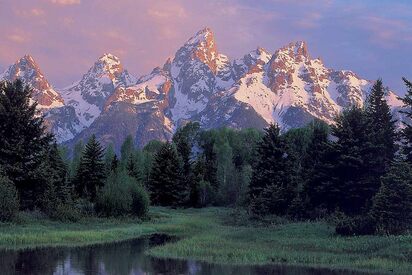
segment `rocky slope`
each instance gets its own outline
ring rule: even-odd
[[[25,56],[13,65],[3,74],[2,78],[12,80],[19,77],[34,88],[33,99],[39,102],[39,109],[46,117],[50,130],[54,132],[59,142],[72,144],[95,133],[105,144],[114,143],[117,148],[128,134],[134,137],[136,145],[143,145],[152,139],[169,140],[175,129],[187,121],[194,120],[201,122],[203,127],[208,128],[227,126],[238,128],[253,127],[262,128],[271,123],[277,123],[284,129],[302,126],[314,118],[318,118],[330,123],[342,109],[353,104],[362,105],[373,83],[350,71],[341,71],[327,68],[321,59],[311,57],[306,43],[301,41],[288,44],[272,53],[262,48],[257,48],[241,58],[232,61],[225,55],[219,52],[213,33],[208,27],[193,35],[163,66],[155,68],[151,73],[137,79],[130,75],[115,55],[107,54],[101,56],[81,79],[68,87],[57,91],[53,89],[41,73],[32,57]],[[395,112],[402,105],[393,92],[388,90],[387,99]]]

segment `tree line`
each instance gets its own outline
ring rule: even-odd
[[[142,148],[136,146],[132,137],[127,137],[117,153],[111,144],[105,149],[93,135],[84,146],[81,141],[74,146],[73,152],[69,153],[67,148],[56,145],[53,136],[47,133],[42,117],[36,112],[36,103],[30,103],[30,88],[24,86],[21,81],[2,82],[0,94],[0,192],[2,207],[1,220],[10,220],[16,213],[17,209],[38,209],[53,218],[74,220],[83,215],[101,215],[108,216],[131,215],[142,217],[147,214],[149,202],[153,205],[176,207],[232,206],[245,208],[253,219],[274,215],[296,220],[335,219],[336,223],[336,232],[343,235],[387,233],[396,234],[408,230],[412,221],[412,124],[412,83],[404,79],[408,90],[403,100],[405,107],[402,112],[406,118],[399,132],[385,99],[385,89],[381,80],[376,81],[363,107],[353,106],[342,111],[331,126],[317,119],[305,127],[282,132],[277,125],[270,125],[263,133],[254,129],[237,130],[228,128],[205,130],[196,122],[190,122],[177,130],[170,142],[152,141]]]
[[[249,190],[250,203],[249,208],[252,214],[259,215],[273,214],[300,220],[309,220],[332,217],[337,220],[336,233],[344,235],[356,235],[382,233],[389,234],[402,233],[410,228],[412,221],[412,172],[411,167],[412,125],[404,121],[402,131],[398,132],[389,107],[385,99],[385,89],[380,79],[373,86],[363,107],[353,106],[343,111],[337,116],[334,124],[329,127],[319,121],[315,121],[306,128],[291,130],[281,136],[278,126],[272,125],[266,130],[263,138],[257,146],[257,155]],[[404,78],[408,90],[406,95],[402,100],[406,107],[403,112],[410,123],[412,116],[412,84]]]

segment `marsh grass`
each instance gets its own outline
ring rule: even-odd
[[[135,219],[109,219],[89,218],[76,223],[61,223],[43,219],[27,220],[17,224],[0,224],[0,248],[12,249],[39,246],[81,245],[124,240],[154,233],[164,233],[180,237],[179,241],[152,248],[146,253],[158,257],[190,259],[225,264],[282,264],[326,267],[336,269],[356,269],[396,274],[412,274],[412,236],[381,236],[341,237],[334,234],[334,228],[324,222],[274,223],[268,226],[249,225],[245,219],[241,224],[233,222],[233,212],[227,209],[217,208],[175,210],[166,208],[151,208],[151,220],[143,221]]]

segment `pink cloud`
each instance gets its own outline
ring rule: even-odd
[[[23,43],[27,41],[27,38],[21,35],[17,34],[11,34],[7,36],[7,39],[13,42],[19,43]]]
[[[33,8],[29,9],[15,9],[14,12],[17,16],[22,17],[27,17],[25,18],[34,17],[42,17],[45,15],[45,11],[41,8]]]
[[[385,47],[394,47],[401,41],[407,41],[408,35],[412,30],[412,28],[404,21],[391,18],[391,19],[386,18],[377,16],[364,16],[359,22],[359,27],[367,30],[370,38],[373,43],[377,43]]]
[[[74,5],[79,4],[82,2],[79,0],[52,0],[50,1],[54,4],[63,5],[61,6],[70,5]]]

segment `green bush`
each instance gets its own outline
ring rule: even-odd
[[[74,205],[66,203],[67,204],[59,203],[56,207],[56,209],[49,215],[52,219],[64,222],[76,222],[80,220],[81,218],[81,214],[79,210],[74,207]]]
[[[367,235],[373,235],[376,230],[376,221],[370,215],[361,216],[351,217],[343,216],[336,226],[335,231],[338,234],[344,236]]]
[[[142,185],[134,181],[130,183],[130,192],[132,199],[131,213],[135,216],[139,217],[143,217],[147,215],[149,207],[150,201],[148,193]]]
[[[129,176],[124,172],[117,172],[111,174],[107,179],[105,185],[98,193],[96,204],[96,211],[100,214],[106,216],[115,216],[134,215],[140,217],[145,216],[148,210],[149,200],[147,192],[144,189],[135,179]]]
[[[74,208],[80,215],[81,216],[93,216],[96,214],[95,211],[95,207],[94,203],[90,202],[89,200],[80,198],[81,199],[77,199],[74,203]]]
[[[17,190],[12,182],[6,177],[0,175],[0,221],[11,221],[15,218],[18,213],[19,209],[19,203],[18,194]]]

